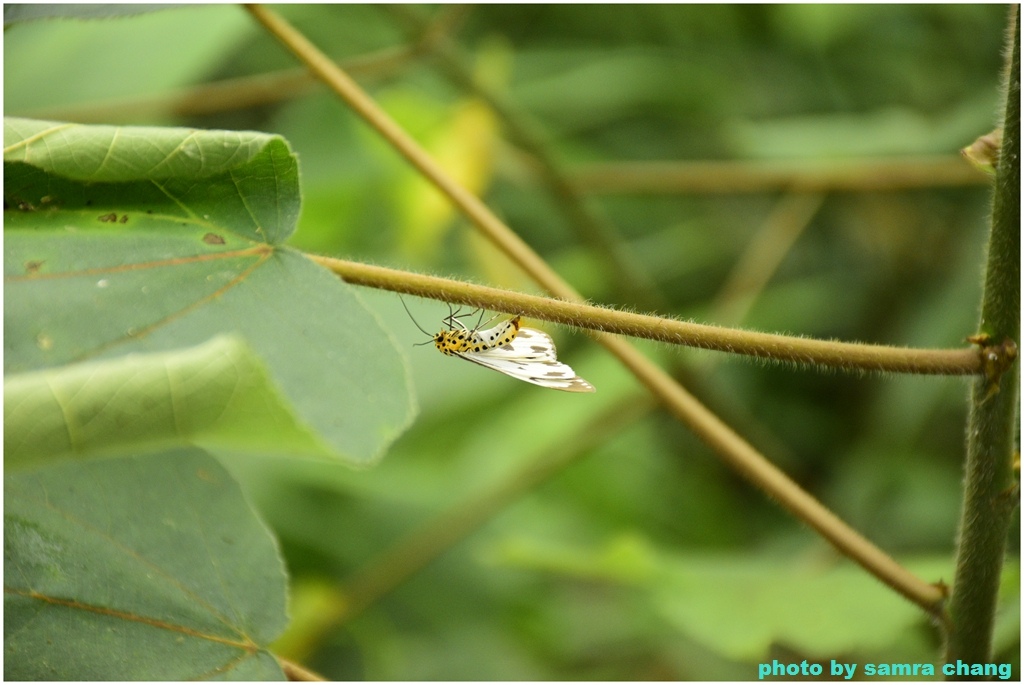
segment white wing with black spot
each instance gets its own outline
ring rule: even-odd
[[[522,328],[511,342],[501,346],[477,352],[455,352],[457,356],[521,380],[544,387],[571,392],[595,392],[595,388],[588,382],[575,374],[571,367],[558,361],[553,340],[545,333],[536,329]]]

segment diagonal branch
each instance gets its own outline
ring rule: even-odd
[[[941,611],[943,591],[912,574],[801,488],[668,375],[622,339],[608,334],[598,334],[595,339],[618,359],[674,415],[715,451],[723,461],[817,531],[838,549],[906,598],[932,613]],[[302,35],[275,13],[261,5],[245,5],[246,9],[270,32],[459,208],[481,232],[549,293],[564,300],[581,301],[582,297],[521,239],[493,214],[484,203],[456,182],[348,76]]]
[[[569,225],[581,242],[599,254],[615,280],[618,292],[626,294],[631,301],[642,306],[656,306],[664,301],[649,273],[626,247],[617,229],[594,202],[586,197],[580,187],[568,176],[539,124],[496,89],[489,87],[474,77],[452,40],[447,36],[431,42],[428,49],[443,74],[458,86],[482,100],[500,117],[509,138],[534,159],[538,173],[546,186],[553,194]],[[412,35],[423,32],[426,22],[409,6],[397,4],[387,6],[391,14],[407,25]]]

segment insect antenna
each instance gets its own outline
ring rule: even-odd
[[[400,294],[400,300],[408,315],[413,322],[420,331],[432,339],[423,343],[415,344],[420,345],[427,344],[433,341],[434,336],[422,328],[415,319],[408,308]]]

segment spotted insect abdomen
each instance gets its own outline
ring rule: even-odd
[[[500,347],[508,344],[515,339],[520,328],[520,317],[518,316],[500,325],[484,331],[475,331],[469,345],[464,351],[479,352]]]

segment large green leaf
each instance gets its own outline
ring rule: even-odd
[[[330,451],[298,424],[274,388],[258,358],[237,338],[219,337],[200,346],[179,351],[124,356],[113,359],[75,364],[8,377],[4,382],[5,469],[64,456],[115,454],[193,442],[210,447],[246,448],[257,452],[278,451],[329,455]]]
[[[272,537],[249,507],[236,484],[216,461],[195,449],[149,456],[70,464],[5,477],[4,546],[4,676],[16,680],[106,680],[281,679],[280,669],[265,647],[285,626],[286,577]]]
[[[345,284],[301,255],[278,245],[293,232],[299,208],[297,160],[281,138],[264,134],[173,129],[93,127],[9,119],[5,126],[5,374],[18,373],[136,352],[159,352],[196,345],[224,332],[239,334],[262,359],[291,411],[335,453],[355,464],[371,462],[410,421],[413,411],[405,363],[390,337]]]

